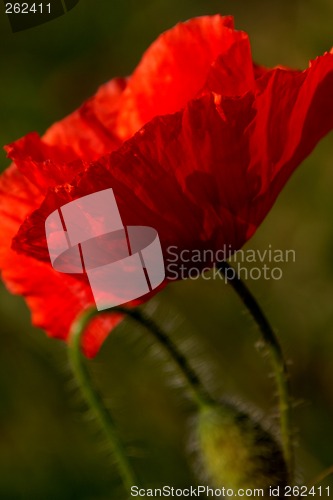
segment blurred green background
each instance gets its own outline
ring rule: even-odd
[[[0,144],[6,144],[33,130],[42,133],[51,124],[73,110],[102,83],[114,76],[130,74],[146,47],[163,31],[179,21],[203,14],[218,13],[235,15],[237,27],[250,33],[255,61],[271,66],[281,64],[304,68],[307,62],[333,46],[333,0],[240,0],[236,1],[190,0],[81,0],[77,7],[66,15],[42,26],[13,35],[3,11],[0,16]],[[296,450],[300,478],[305,482],[333,463],[333,219],[333,146],[331,133],[294,175],[264,223],[247,248],[296,249],[296,262],[283,265],[283,280],[255,281],[249,283],[278,332],[290,364],[292,388],[295,401]],[[1,324],[0,377],[0,498],[37,500],[98,499],[123,499],[123,492],[101,435],[89,418],[73,384],[68,365],[66,347],[63,343],[50,339],[30,325],[29,312],[21,298],[10,296],[2,285],[0,306]],[[196,483],[187,451],[193,407],[173,366],[141,330],[124,322],[109,338],[97,358],[90,363],[96,381],[105,394],[119,424],[123,438],[129,444],[133,465],[148,485],[168,484],[181,487]],[[267,416],[275,417],[276,403],[269,362],[255,346],[259,334],[232,290],[221,282],[189,281],[171,285],[145,307],[186,352],[216,397],[229,396],[256,406]],[[1,169],[8,165],[5,154],[1,153]]]

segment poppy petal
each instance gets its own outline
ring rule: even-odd
[[[2,243],[0,247],[0,266],[2,270],[2,277],[11,293],[23,295],[31,311],[34,325],[45,330],[50,336],[63,339],[67,338],[71,326],[77,315],[88,307],[95,304],[89,284],[82,279],[78,280],[72,276],[61,274],[53,270],[49,262],[45,263],[24,255],[17,253],[10,248],[12,239],[27,215],[39,206],[43,199],[39,190],[22,175],[14,164],[0,177],[0,210]],[[83,347],[87,356],[94,356],[97,352],[108,333],[120,320],[119,315],[98,318],[93,321],[85,333]]]
[[[256,83],[261,87],[256,100],[257,116],[254,126],[252,141],[250,170],[261,172],[261,187],[252,207],[255,213],[256,224],[260,224],[285,184],[293,172],[312,151],[316,145],[333,127],[333,52],[324,55],[312,62],[307,70],[301,72],[279,69],[272,70]]]
[[[128,85],[121,98],[121,105],[118,120],[119,134],[125,139],[131,136],[155,116],[173,113],[181,109],[202,90],[205,85],[210,67],[218,57],[228,52],[229,48],[237,41],[242,40],[248,36],[243,32],[234,30],[232,17],[216,15],[196,18],[184,23],[180,23],[170,30],[161,35],[147,50],[137,68],[130,79]]]
[[[122,141],[117,133],[116,126],[116,118],[120,103],[120,98],[126,86],[126,80],[118,78],[110,81],[99,88],[96,94],[87,101],[76,111],[67,117],[51,126],[43,137],[43,141],[64,151],[63,161],[72,161],[78,158],[88,161],[96,160],[99,157],[116,149],[120,145]]]

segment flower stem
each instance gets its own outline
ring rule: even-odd
[[[144,313],[137,309],[129,309],[119,306],[111,309],[107,312],[117,312],[128,316],[139,324],[147,329],[169,354],[182,373],[188,384],[191,389],[195,402],[201,407],[214,403],[214,401],[204,387],[198,375],[190,365],[186,357],[181,353],[176,345],[169,337],[151,318],[147,317]]]
[[[85,311],[73,324],[70,334],[70,341],[69,356],[73,372],[81,390],[85,400],[88,405],[98,419],[108,438],[118,469],[121,479],[129,497],[131,496],[131,486],[139,484],[126,455],[126,451],[118,435],[115,423],[110,413],[104,405],[102,397],[95,388],[88,370],[81,348],[81,342],[82,336],[86,328],[97,312],[94,307]]]
[[[97,315],[115,313],[121,314],[127,316],[148,330],[170,355],[188,383],[191,389],[194,400],[199,407],[202,408],[214,403],[214,401],[204,387],[199,377],[190,365],[184,355],[179,351],[177,347],[164,331],[152,320],[137,309],[128,309],[124,307],[118,306],[107,310],[99,311],[94,308],[90,308],[80,315],[73,325],[70,334],[70,345],[69,354],[73,372],[87,403],[98,418],[110,442],[122,481],[128,493],[130,494],[131,486],[140,484],[137,480],[126,456],[126,452],[118,436],[117,429],[109,411],[107,410],[99,393],[94,387],[81,349],[81,341],[85,330],[89,324]]]
[[[228,262],[223,262],[219,267],[220,272],[222,273],[227,281],[233,288],[251,314],[254,320],[258,326],[264,341],[269,348],[278,390],[279,402],[281,437],[284,456],[288,469],[290,479],[293,479],[294,459],[292,439],[292,414],[288,371],[281,347],[277,338],[269,322],[257,301],[245,284],[239,277],[233,267]],[[231,269],[233,273],[228,273]]]

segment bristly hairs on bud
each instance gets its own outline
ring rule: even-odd
[[[282,451],[276,439],[262,424],[258,418],[249,411],[238,408],[237,405],[227,402],[205,405],[199,410],[194,427],[193,436],[201,474],[210,485],[217,488],[229,488],[236,492],[240,489],[263,489],[267,498],[269,494],[268,487],[285,486],[288,481],[288,472]]]

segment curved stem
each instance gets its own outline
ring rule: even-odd
[[[95,308],[86,311],[74,322],[70,334],[70,341],[69,356],[73,372],[85,399],[87,403],[98,419],[106,434],[111,445],[113,454],[123,483],[127,491],[129,498],[131,495],[131,486],[139,484],[127,458],[125,449],[119,438],[115,424],[110,413],[106,408],[104,404],[101,396],[94,386],[81,350],[81,339],[86,327],[96,314]]]
[[[278,389],[280,417],[281,436],[284,456],[288,469],[290,478],[293,478],[294,461],[292,439],[292,414],[289,381],[289,375],[280,344],[270,324],[258,303],[243,281],[239,277],[234,268],[226,262],[219,264],[219,270],[224,276],[226,280],[233,288],[251,314],[254,320],[258,326],[264,341],[269,348],[273,367]]]
[[[195,401],[200,406],[205,406],[214,403],[214,401],[204,387],[198,375],[190,365],[186,357],[181,353],[176,345],[168,336],[152,319],[148,317],[141,311],[137,309],[130,309],[120,306],[115,306],[115,307],[101,311],[94,309],[89,310],[81,316],[81,322],[84,321],[85,327],[96,316],[102,314],[118,313],[127,316],[149,331],[149,332],[162,346],[169,354],[183,375],[190,387]]]
[[[147,317],[144,313],[137,309],[128,309],[120,306],[113,308],[106,312],[117,312],[128,316],[142,326],[146,328],[170,355],[187,381],[192,391],[195,402],[200,406],[205,406],[214,403],[214,401],[204,387],[198,375],[190,365],[186,357],[181,353],[176,345],[169,337],[151,318]]]

